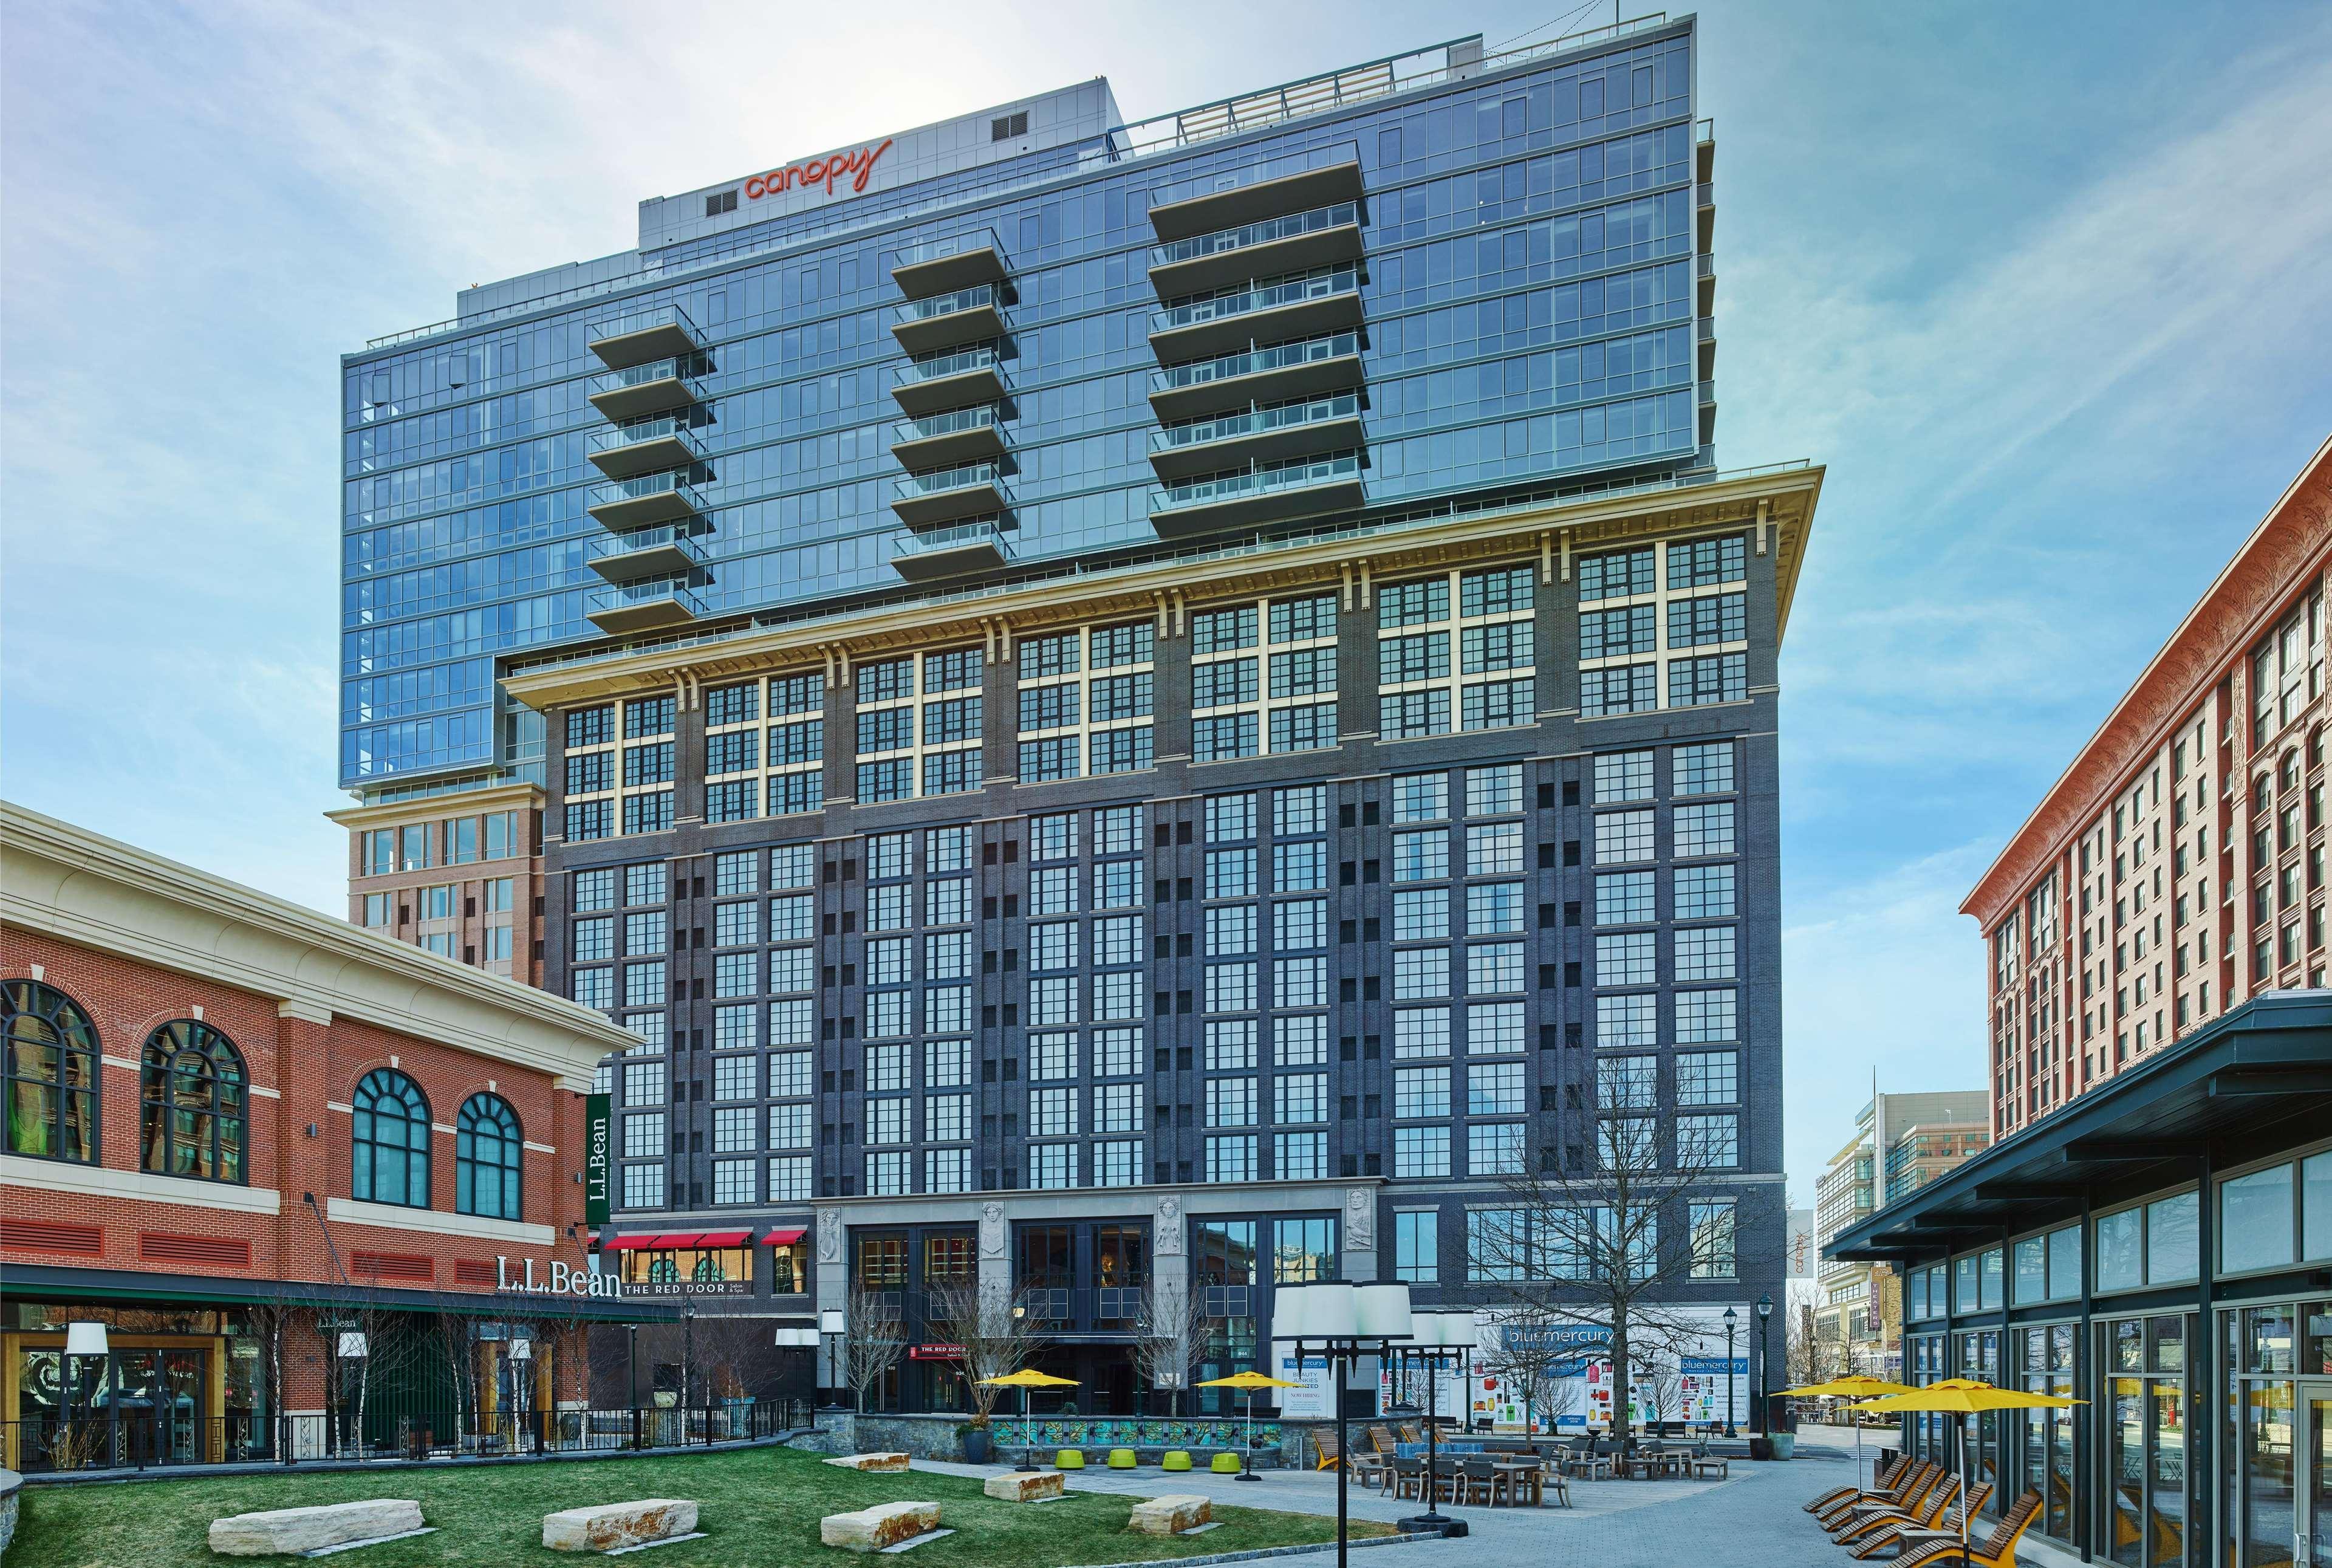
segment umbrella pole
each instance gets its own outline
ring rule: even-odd
[[[1036,1468],[1033,1463],[1033,1419],[1030,1390],[1024,1384],[1023,1389],[1024,1418],[1024,1455],[1021,1464],[1017,1468],[1021,1471],[1033,1471]]]

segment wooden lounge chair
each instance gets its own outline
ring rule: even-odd
[[[1964,1550],[1965,1562],[1973,1568],[2015,1568],[2014,1545],[2040,1511],[2042,1499],[2037,1491],[2026,1491],[1985,1540],[1971,1539]],[[1950,1538],[1934,1538],[1909,1542],[1893,1563],[1904,1568],[1961,1563],[1964,1549],[1955,1535]]]
[[[1868,1560],[1896,1550],[1902,1544],[1905,1530],[1920,1527],[1959,1534],[1973,1527],[1974,1515],[1980,1514],[1989,1503],[1994,1489],[1991,1483],[1979,1483],[1958,1501],[1948,1506],[1921,1525],[1906,1515],[1882,1516],[1870,1522],[1859,1534],[1840,1538],[1854,1558]]]
[[[1829,1526],[1832,1538],[1842,1544],[1850,1544],[1883,1525],[1923,1529],[1935,1527],[1935,1521],[1960,1496],[1963,1487],[1958,1477],[1946,1477],[1941,1484],[1926,1491],[1916,1502],[1899,1508],[1867,1504],[1852,1509],[1844,1518]]]
[[[1324,1470],[1339,1466],[1342,1458],[1341,1437],[1333,1430],[1322,1429],[1313,1433],[1313,1440],[1319,1456],[1315,1469]]]
[[[1833,1488],[1804,1505],[1802,1510],[1811,1515],[1821,1515],[1843,1504],[1868,1496],[1859,1485]],[[1871,1494],[1884,1493],[1891,1487],[1906,1478],[1916,1462],[1907,1455],[1881,1467],[1874,1476]]]
[[[1922,1461],[1897,1486],[1881,1492],[1850,1496],[1818,1515],[1818,1522],[1827,1530],[1835,1528],[1859,1508],[1883,1507],[1912,1508],[1947,1475],[1943,1466],[1933,1461]]]

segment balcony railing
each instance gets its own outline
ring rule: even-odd
[[[894,283],[910,299],[953,292],[980,282],[1001,282],[1008,274],[1002,250],[991,230],[981,228],[961,234],[918,243],[900,249],[891,270]]]
[[[590,486],[586,493],[587,512],[605,527],[617,531],[700,515],[702,510],[699,494],[682,472],[661,472]]]
[[[700,357],[691,354],[663,358],[594,375],[588,383],[588,398],[606,417],[618,422],[685,406],[702,399],[702,390],[695,376]]]
[[[590,432],[586,453],[597,467],[612,478],[625,478],[656,471],[673,471],[703,459],[706,454],[699,438],[683,419],[666,416],[632,421],[611,429]]]
[[[1149,213],[1153,231],[1161,241],[1172,242],[1286,214],[1360,200],[1363,191],[1357,144],[1346,142],[1290,155],[1235,171],[1214,170],[1153,191]]]
[[[1152,373],[1150,399],[1159,418],[1171,420],[1224,407],[1360,386],[1362,378],[1358,334],[1344,332],[1165,367]]]
[[[1354,446],[1360,436],[1360,399],[1356,393],[1346,392],[1228,413],[1155,431],[1150,438],[1150,455],[1161,478],[1172,479],[1225,466],[1230,461],[1263,462]]]
[[[1000,284],[983,282],[944,294],[911,301],[896,308],[891,330],[901,346],[912,354],[924,353],[953,344],[993,339],[1002,334],[1005,325],[1000,308],[1005,302]]]
[[[1008,503],[998,464],[983,461],[951,468],[907,475],[895,481],[892,506],[902,521],[914,526],[940,522],[960,518],[1001,512]]]
[[[588,550],[588,564],[603,578],[614,583],[648,578],[683,579],[706,564],[695,539],[684,527],[666,524],[595,540]]]
[[[1150,255],[1150,277],[1161,298],[1174,297],[1259,275],[1292,273],[1332,263],[1356,260],[1361,253],[1359,204],[1347,201],[1154,246]]]
[[[622,368],[661,359],[673,358],[703,347],[703,339],[694,324],[676,303],[665,303],[594,323],[588,329],[588,347],[608,368]]]
[[[1258,332],[1289,334],[1359,326],[1361,318],[1359,272],[1348,266],[1266,281],[1247,289],[1180,301],[1152,313],[1150,321],[1150,340],[1161,359],[1233,348]]]
[[[1003,566],[1012,559],[1011,549],[994,518],[956,523],[912,534],[894,542],[892,554],[893,566],[902,578],[922,581]]]
[[[1345,452],[1305,461],[1216,474],[1151,491],[1150,510],[1153,526],[1161,533],[1195,531],[1200,529],[1273,521],[1359,503],[1363,499],[1359,454]]]
[[[1005,388],[999,356],[993,343],[984,343],[915,359],[898,370],[893,395],[907,413],[920,416],[953,407],[999,400]]]
[[[586,595],[586,616],[603,632],[617,635],[683,624],[703,617],[703,603],[687,580],[676,578],[616,584]]]

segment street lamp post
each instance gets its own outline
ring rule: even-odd
[[[1738,1313],[1729,1305],[1723,1315],[1726,1337],[1725,1377],[1727,1394],[1726,1400],[1725,1437],[1730,1438],[1737,1436],[1735,1426],[1735,1340]]]
[[[66,1368],[62,1391],[66,1442],[72,1443],[72,1401],[74,1386],[85,1377],[88,1362],[100,1363],[99,1381],[103,1382],[102,1363],[110,1357],[110,1339],[106,1324],[96,1321],[75,1321],[68,1324],[64,1362]],[[117,1462],[118,1434],[110,1430],[106,1462],[110,1465]],[[118,1402],[109,1401],[110,1425],[118,1420]],[[84,1443],[76,1447],[78,1452],[91,1452]],[[93,1420],[93,1416],[84,1416],[84,1421]]]
[[[1294,1343],[1298,1365],[1302,1366],[1307,1347],[1315,1348],[1335,1369],[1334,1419],[1338,1436],[1337,1493],[1337,1563],[1343,1568],[1348,1559],[1348,1491],[1350,1467],[1345,1398],[1349,1370],[1365,1356],[1391,1360],[1398,1344],[1411,1341],[1413,1327],[1408,1284],[1355,1285],[1329,1283],[1278,1289],[1271,1338]]]
[[[1398,1352],[1403,1362],[1425,1368],[1429,1391],[1428,1420],[1429,1449],[1425,1492],[1428,1507],[1424,1514],[1398,1521],[1398,1527],[1410,1533],[1438,1533],[1446,1536],[1461,1536],[1469,1533],[1466,1525],[1438,1513],[1438,1489],[1434,1477],[1438,1451],[1438,1396],[1440,1368],[1446,1365],[1465,1366],[1479,1338],[1471,1311],[1438,1313],[1421,1312],[1411,1315],[1413,1343]]]
[[[1773,1306],[1770,1294],[1763,1294],[1755,1305],[1759,1332],[1759,1363],[1755,1401],[1753,1410],[1753,1430],[1761,1435],[1768,1434],[1767,1391],[1770,1386],[1770,1320]]]
[[[825,1309],[819,1315],[819,1336],[821,1341],[828,1343],[840,1338],[846,1333],[846,1315],[841,1310]],[[826,1359],[827,1363],[827,1384],[829,1409],[839,1406],[836,1359],[838,1351],[828,1349]]]

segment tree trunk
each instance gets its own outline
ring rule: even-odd
[[[1614,1315],[1612,1333],[1612,1376],[1613,1436],[1624,1449],[1631,1436],[1631,1379],[1629,1362],[1630,1343],[1624,1312]]]

